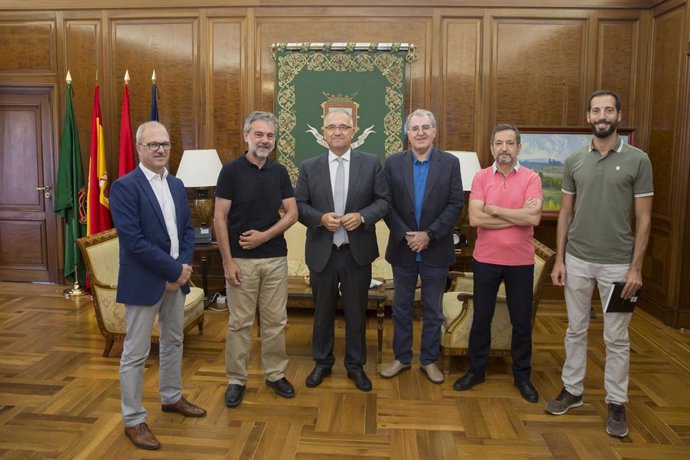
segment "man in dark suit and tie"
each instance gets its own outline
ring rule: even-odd
[[[390,232],[385,258],[393,267],[395,290],[392,308],[394,331],[393,345],[395,360],[380,372],[382,377],[390,378],[411,367],[413,334],[413,302],[418,277],[421,277],[421,294],[423,306],[423,323],[420,359],[422,369],[432,383],[443,383],[443,375],[435,363],[439,355],[441,327],[443,319],[441,303],[449,267],[455,262],[455,255],[452,231],[463,208],[463,190],[458,159],[433,147],[436,132],[436,121],[434,115],[427,110],[419,109],[409,115],[406,121],[409,150],[391,155],[386,161],[384,171],[391,195],[391,208],[385,220]]]
[[[295,192],[299,214],[299,221],[307,227],[305,257],[309,270],[315,308],[312,351],[316,366],[306,380],[307,387],[317,387],[331,370],[335,360],[333,353],[335,315],[339,292],[342,298],[346,327],[346,346],[344,362],[348,375],[361,391],[371,391],[372,385],[363,368],[366,361],[366,310],[371,274],[371,263],[379,255],[374,224],[388,213],[390,197],[378,156],[351,149],[354,122],[350,114],[341,108],[330,112],[324,119],[323,133],[330,150],[326,154],[302,162]]]
[[[120,255],[117,301],[125,304],[127,329],[120,365],[121,402],[126,434],[138,448],[159,449],[160,444],[146,424],[146,410],[142,404],[142,390],[143,368],[149,353],[154,317],[158,312],[160,331],[160,350],[159,387],[163,412],[177,412],[189,417],[201,417],[207,415],[205,410],[187,401],[181,394],[181,366],[183,351],[184,296],[189,292],[188,282],[192,272],[194,237],[184,184],[169,174],[166,168],[171,148],[169,134],[162,124],[151,120],[138,127],[136,137],[139,166],[113,183],[110,192],[110,208],[119,237]]]

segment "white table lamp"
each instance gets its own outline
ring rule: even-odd
[[[217,180],[222,167],[220,159],[215,149],[207,149],[203,150],[184,150],[176,175],[178,179],[182,180],[186,188],[197,188],[194,203],[194,207],[201,227],[208,227],[213,208],[213,201],[209,196],[209,189],[216,186]]]
[[[464,191],[470,191],[471,189],[472,181],[476,173],[478,173],[481,169],[477,154],[476,152],[462,151],[446,151],[459,159],[461,176]]]
[[[455,235],[455,240],[456,248],[461,248],[467,245],[467,235],[462,231],[468,228],[468,215],[469,193],[471,190],[472,181],[474,177],[481,169],[477,153],[466,151],[446,151],[458,158],[460,165],[460,169],[465,201],[463,210],[459,220],[459,225]]]

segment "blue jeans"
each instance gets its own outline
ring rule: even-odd
[[[404,364],[410,364],[412,359],[413,325],[413,304],[418,275],[421,279],[421,294],[423,306],[423,323],[420,360],[422,365],[433,363],[439,358],[441,327],[443,322],[442,309],[442,297],[446,286],[448,267],[434,267],[427,265],[422,261],[410,266],[393,266],[394,287],[395,287],[392,309],[392,316],[394,327],[393,349],[396,359]]]

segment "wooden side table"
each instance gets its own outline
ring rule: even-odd
[[[199,253],[202,271],[202,286],[204,293],[204,309],[209,307],[210,298],[208,290],[208,261],[210,253],[219,252],[219,247],[216,241],[211,243],[195,244],[195,253]]]

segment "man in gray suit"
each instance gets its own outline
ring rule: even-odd
[[[346,348],[344,361],[348,377],[353,379],[358,389],[370,392],[372,385],[363,368],[366,361],[366,310],[371,273],[371,263],[379,255],[374,224],[387,214],[390,198],[380,162],[377,156],[351,149],[354,122],[350,114],[341,108],[330,112],[324,119],[323,133],[330,150],[326,153],[302,162],[295,193],[299,214],[299,221],[307,227],[305,257],[309,270],[315,308],[312,349],[315,367],[306,380],[307,387],[317,387],[330,372],[335,360],[333,353],[335,315],[339,292],[342,297],[346,328]]]

